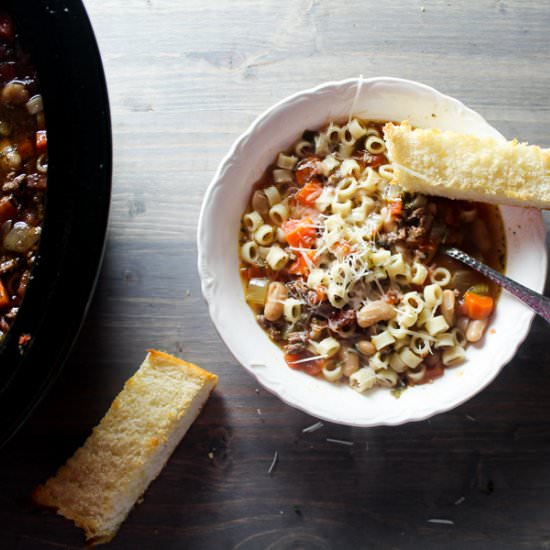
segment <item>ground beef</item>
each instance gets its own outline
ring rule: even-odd
[[[27,177],[27,188],[39,190],[45,190],[47,185],[47,181],[45,176],[40,174],[29,174]]]
[[[323,302],[316,308],[315,313],[317,315],[325,319],[330,319],[334,314],[335,310],[331,305],[330,303],[324,302]]]
[[[426,241],[431,231],[434,219],[434,216],[429,212],[428,207],[424,206],[415,209],[406,219],[405,222],[407,226],[406,233],[406,242],[409,244],[418,244],[421,242]]]
[[[281,328],[277,324],[266,319],[264,315],[258,314],[256,317],[257,321],[268,334],[271,339],[276,342],[282,340],[282,332]]]
[[[296,279],[285,284],[286,285],[289,297],[305,301],[307,297],[310,290],[306,283],[303,279]]]
[[[383,247],[388,247],[393,244],[400,241],[404,241],[407,237],[407,227],[399,227],[396,231],[380,234],[376,241],[376,245]]]
[[[307,331],[296,331],[298,332],[293,332],[288,335],[288,344],[284,348],[286,354],[297,354],[306,351],[309,337]]]

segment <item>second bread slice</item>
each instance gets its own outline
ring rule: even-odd
[[[138,371],[128,380],[104,417],[84,444],[51,479],[34,491],[33,498],[39,504],[53,508],[85,530],[86,538],[93,543],[106,542],[112,538],[134,504],[150,483],[159,473],[174,449],[197,416],[217,381],[217,376],[191,364],[161,352],[151,350]]]
[[[444,196],[448,198],[549,209],[550,205],[550,152],[539,147],[519,143],[515,141],[503,142],[488,138],[431,129],[412,129],[408,122],[399,125],[385,124],[384,131],[389,158],[393,165],[395,182],[406,190],[431,195]]]

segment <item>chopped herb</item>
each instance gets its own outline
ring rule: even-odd
[[[293,505],[293,509],[294,511],[297,515],[301,515],[302,513],[301,509],[299,505]]]
[[[390,393],[391,393],[394,398],[399,399],[403,392],[406,388],[396,388],[392,389]]]
[[[477,284],[472,286],[468,288],[467,292],[470,292],[477,295],[483,296],[487,296],[490,292],[489,285],[485,283],[479,283]]]

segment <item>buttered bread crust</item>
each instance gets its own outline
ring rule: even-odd
[[[433,129],[413,129],[407,121],[399,125],[388,123],[384,126],[384,136],[390,160],[394,166],[395,182],[408,191],[457,199],[546,209],[550,208],[550,151],[514,141],[502,142],[493,139]]]
[[[127,382],[101,421],[84,444],[53,477],[34,491],[33,498],[38,504],[56,509],[60,515],[72,520],[85,531],[86,537],[92,544],[107,542],[112,538],[138,498],[142,495],[151,481],[158,475],[175,448],[196,418],[218,380],[218,376],[163,352],[150,350],[140,368]]]

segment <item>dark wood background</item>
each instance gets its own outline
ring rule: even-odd
[[[515,358],[484,392],[454,411],[417,423],[393,428],[353,429],[329,424],[309,435],[301,431],[316,420],[290,408],[263,390],[231,357],[213,328],[200,292],[196,264],[195,230],[201,199],[215,168],[235,138],[268,106],[289,94],[325,81],[359,75],[388,75],[417,79],[459,98],[477,110],[506,135],[550,147],[550,4],[544,2],[404,0],[387,2],[323,0],[90,0],[86,2],[102,52],[110,91],[114,138],[114,185],[106,256],[91,309],[61,378],[25,426],[0,454],[0,547],[10,549],[82,548],[82,534],[65,520],[28,504],[29,491],[51,474],[82,443],[151,346],[177,354],[219,374],[221,382],[204,411],[112,543],[112,549],[338,549],[356,548],[497,549],[550,548],[550,328],[539,319]],[[354,441],[352,448],[328,443],[327,437]],[[266,473],[276,450],[280,459],[271,476]],[[430,523],[429,519],[444,519],[453,523]]]

